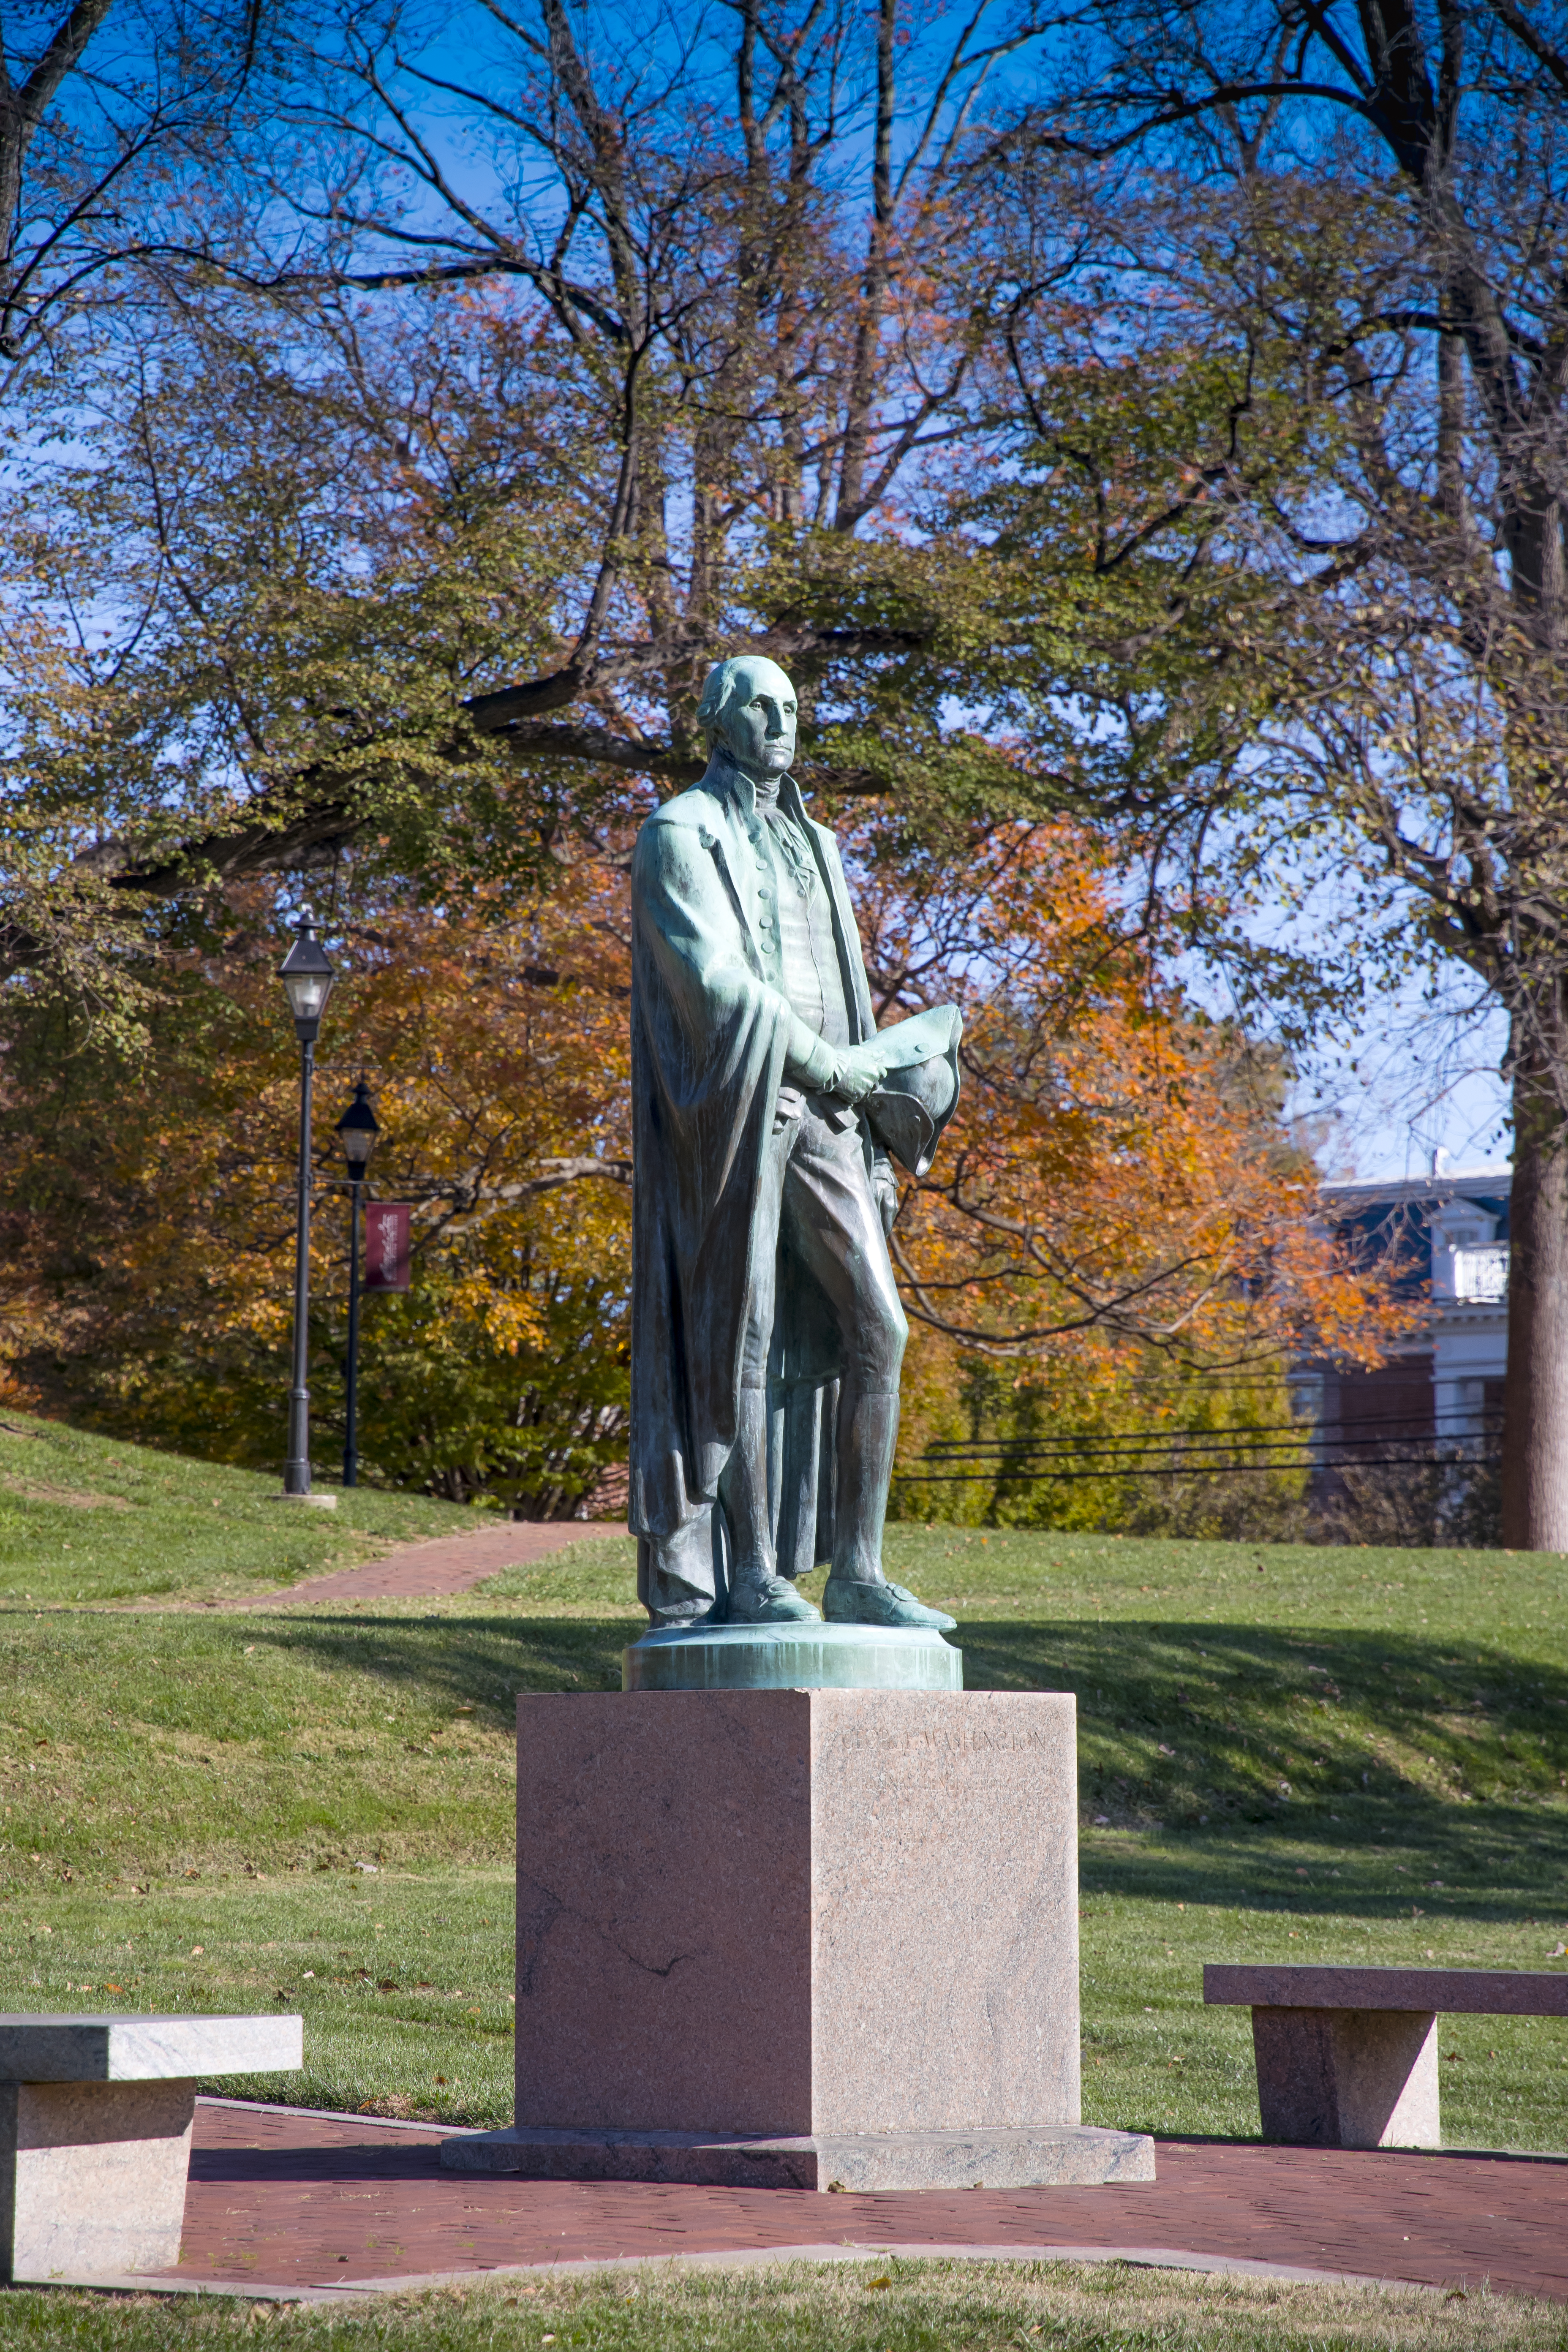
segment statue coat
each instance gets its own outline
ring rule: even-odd
[[[726,1592],[722,1515],[714,1509],[719,1480],[736,1437],[745,1309],[759,1250],[776,1246],[758,1213],[763,1151],[773,1127],[795,1013],[768,976],[758,932],[756,840],[763,831],[751,782],[719,751],[701,782],[656,811],[641,828],[633,858],[632,1078],[634,1099],[634,1204],[629,1527],[639,1538],[638,1594],[650,1608],[687,1607],[696,1615]],[[836,1367],[827,1303],[803,1265],[780,1265],[770,1371],[770,1492],[780,1573],[796,1575],[831,1552]],[[795,781],[782,778],[778,804],[803,827],[828,895],[853,1043],[871,1037],[876,1025],[856,926],[833,834],[808,817]],[[869,1174],[873,1149],[859,1121]]]

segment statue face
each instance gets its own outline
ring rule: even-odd
[[[797,702],[791,681],[776,665],[761,657],[746,661],[736,674],[735,690],[721,717],[718,731],[743,772],[754,777],[785,772],[793,763],[795,748]]]

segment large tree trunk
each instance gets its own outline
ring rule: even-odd
[[[1547,1040],[1532,1040],[1529,1047],[1515,1042],[1514,1076],[1515,1157],[1510,1216],[1507,1369],[1502,1458],[1502,1542],[1512,1549],[1568,1552],[1568,1128],[1548,1064],[1556,1059],[1559,1076],[1568,1064],[1542,1051]],[[1561,1007],[1553,1007],[1553,1027],[1562,1028]]]

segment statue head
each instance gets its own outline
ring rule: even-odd
[[[797,705],[794,686],[781,668],[764,656],[749,655],[732,657],[716,665],[706,679],[697,710],[698,724],[704,731],[710,752],[716,744],[723,744],[742,771],[755,780],[784,774],[795,758]]]

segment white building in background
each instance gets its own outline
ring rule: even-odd
[[[1425,1307],[1420,1331],[1384,1365],[1371,1371],[1332,1365],[1303,1368],[1296,1384],[1298,1409],[1317,1423],[1321,1460],[1374,1459],[1381,1439],[1407,1453],[1413,1442],[1461,1442],[1468,1448],[1500,1437],[1507,1351],[1506,1304],[1511,1169],[1505,1167],[1455,1171],[1400,1182],[1328,1185],[1321,1194],[1327,1220],[1368,1261],[1392,1259],[1398,1290]]]
[[[1507,1355],[1507,1297],[1510,1249],[1504,1237],[1512,1172],[1492,1171],[1501,1180],[1486,1194],[1474,1198],[1465,1195],[1436,1204],[1430,1216],[1432,1376],[1436,1428],[1438,1434],[1498,1434]]]

